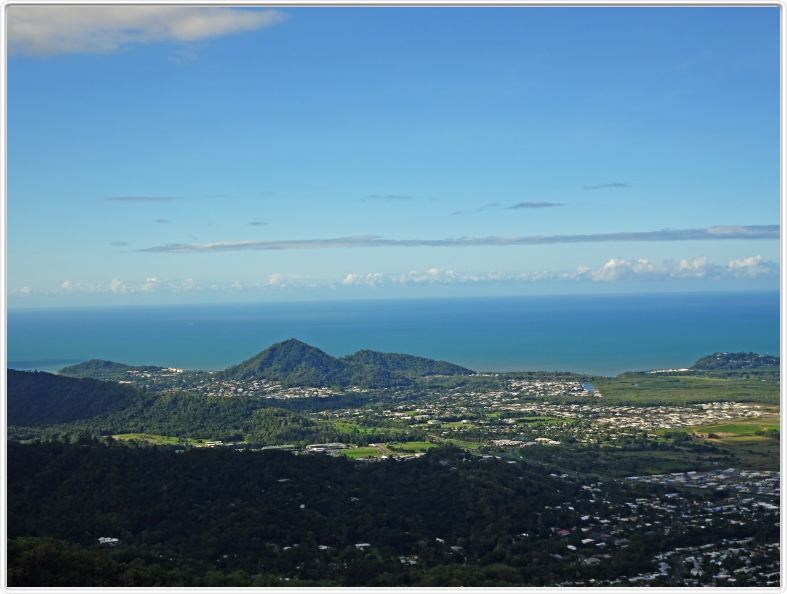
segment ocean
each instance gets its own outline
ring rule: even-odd
[[[21,309],[8,311],[8,368],[53,371],[75,362],[97,358],[132,364],[146,364],[215,371],[246,359],[277,341],[295,337],[338,357],[362,349],[413,354],[450,361],[478,371],[563,370],[613,376],[627,370],[686,367],[700,357],[713,352],[747,351],[779,355],[779,292],[626,295],[548,296],[403,300],[340,301],[105,308]]]

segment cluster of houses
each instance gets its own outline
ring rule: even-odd
[[[131,369],[126,372],[128,379],[119,383],[131,383],[148,391],[160,392],[175,388],[188,390],[204,396],[219,397],[229,397],[246,396],[258,398],[273,399],[322,398],[336,395],[335,389],[315,387],[283,387],[280,383],[263,379],[230,379],[221,377],[217,372],[194,371],[172,368],[157,368],[153,369]],[[357,393],[369,391],[364,387],[349,387],[343,389],[343,393]]]
[[[748,587],[780,587],[779,542],[755,542],[753,537],[739,539],[722,539],[717,543],[709,543],[692,547],[680,547],[658,554],[652,560],[654,570],[630,576],[621,576],[613,580],[594,579],[570,581],[559,584],[564,587],[579,586],[670,586],[695,587],[712,586],[733,588]]]
[[[270,399],[324,398],[332,396],[336,393],[328,388],[308,387],[285,388],[279,383],[261,379],[221,379],[210,377],[191,385],[189,389],[204,396],[227,397],[237,397],[241,396]]]
[[[596,411],[596,423],[614,426],[619,429],[650,430],[715,424],[727,421],[741,419],[751,419],[763,416],[762,408],[755,404],[732,402],[713,402],[698,405],[679,407],[670,406],[640,407],[627,406],[601,407]]]
[[[578,493],[557,505],[548,505],[531,511],[550,519],[543,529],[511,535],[513,541],[549,543],[551,558],[560,565],[575,567],[576,577],[559,586],[779,586],[779,473],[728,468],[713,471],[674,473],[650,476],[634,476],[621,480],[586,480],[578,485]],[[670,546],[648,553],[652,570],[600,579],[598,570],[622,550],[632,547],[634,551],[645,542],[668,542],[676,535],[682,535],[680,545],[689,542],[690,546]],[[330,454],[344,451],[348,446],[343,443],[321,443],[308,445],[304,451]],[[463,554],[461,544],[446,538],[437,538],[436,542],[455,554]],[[414,566],[418,561],[415,555],[401,555],[400,563]],[[369,551],[374,545],[369,542],[358,542],[353,545],[357,551]],[[109,547],[115,539],[102,537],[98,542]],[[572,480],[568,475],[553,473],[552,478]],[[485,455],[481,459],[502,459],[498,456]],[[287,477],[276,480],[281,484],[292,481]],[[330,546],[318,545],[318,550],[327,551]],[[628,488],[621,489],[621,484],[635,488],[633,494]],[[636,483],[646,483],[648,488],[637,487]],[[298,500],[300,510],[308,506]],[[439,464],[448,465],[448,460],[441,460]],[[701,491],[712,496],[697,495]],[[519,464],[509,459],[507,464]]]
[[[575,562],[581,567],[604,562],[604,550],[627,548],[635,534],[655,539],[667,537],[671,533],[692,534],[691,540],[702,543],[694,546],[673,548],[658,553],[652,558],[653,570],[632,576],[620,576],[611,580],[588,579],[565,582],[560,586],[640,586],[644,585],[695,586],[707,585],[724,586],[779,585],[779,548],[778,535],[779,517],[778,494],[773,489],[763,498],[746,497],[739,493],[720,500],[698,499],[682,487],[713,489],[718,480],[728,480],[736,484],[735,479],[752,479],[749,472],[728,470],[717,473],[707,473],[708,483],[698,479],[695,484],[666,484],[678,487],[675,492],[661,492],[608,506],[603,513],[586,513],[575,526],[553,526],[554,537],[564,543],[564,552],[556,555],[566,562]],[[771,536],[732,539],[714,537],[715,531],[737,526],[743,529],[754,526],[773,527]],[[599,482],[581,487],[601,497],[604,493]],[[761,481],[778,480],[778,473],[769,473]],[[561,507],[572,510],[576,502],[567,502]]]
[[[563,518],[562,523],[547,528],[545,533],[523,533],[511,535],[513,541],[535,542],[551,541],[551,558],[562,566],[570,565],[576,568],[578,577],[559,586],[768,586],[779,585],[778,505],[764,505],[766,498],[778,503],[778,494],[772,489],[762,497],[747,497],[745,493],[736,493],[723,499],[698,497],[684,488],[698,485],[677,485],[674,492],[661,488],[637,497],[615,499],[609,495],[617,491],[616,482],[599,480],[580,485],[581,495],[557,505],[546,505],[540,512],[552,518]],[[673,534],[686,534],[692,546],[672,547],[651,555],[652,570],[636,574],[620,575],[610,580],[583,576],[598,576],[594,568],[602,566],[622,550],[634,546],[634,542],[668,540]],[[737,484],[749,483],[756,490],[759,484],[771,484],[778,474],[733,471],[716,471],[716,480],[737,478]],[[724,531],[738,526],[743,530],[756,526],[774,528],[769,535],[763,528],[759,537],[728,537]],[[462,553],[462,547],[444,538],[435,541],[453,552]],[[416,564],[415,556],[401,556],[402,564]],[[367,542],[355,544],[355,549],[364,550],[372,546]],[[558,478],[569,478],[565,475],[553,474]],[[702,483],[707,490],[713,485]]]
[[[209,372],[195,372],[174,367],[166,368],[159,368],[152,367],[148,368],[133,368],[126,370],[126,374],[127,380],[122,380],[118,383],[132,383],[143,389],[151,391],[160,391],[166,389],[188,387],[198,377],[208,376]]]
[[[601,398],[603,394],[590,384],[571,381],[550,381],[534,380],[510,379],[505,384],[504,391],[520,398],[539,398],[572,397],[583,398],[588,397]]]
[[[762,406],[754,403],[728,402],[715,402],[686,406],[656,406],[644,407],[602,404],[597,398],[598,394],[592,385],[565,381],[535,381],[505,378],[506,388],[486,388],[471,384],[433,389],[414,398],[409,394],[390,391],[391,399],[379,405],[326,411],[317,414],[321,417],[363,424],[367,419],[376,423],[382,417],[408,428],[439,438],[455,438],[500,447],[520,447],[537,444],[539,439],[549,440],[551,444],[568,440],[584,443],[598,443],[646,433],[651,436],[657,430],[717,424],[739,419],[756,419],[767,413]],[[522,394],[545,396],[572,396],[581,398],[568,403],[555,403],[542,398],[522,398]],[[533,417],[544,417],[548,422],[530,422]]]
[[[643,482],[668,486],[700,488],[757,495],[775,498],[780,497],[780,472],[770,471],[737,470],[733,467],[722,470],[677,472],[667,474],[627,477],[627,480]]]
[[[560,441],[555,440],[544,437],[538,437],[531,441],[527,441],[507,439],[500,439],[492,440],[492,444],[499,447],[525,447],[537,445],[560,445]]]

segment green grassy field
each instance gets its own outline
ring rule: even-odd
[[[742,422],[692,427],[692,429],[695,433],[720,434],[733,434],[739,436],[750,436],[757,435],[758,432],[780,428],[778,422],[762,422],[752,421],[750,422]]]
[[[435,438],[440,440],[441,443],[449,443],[466,450],[470,450],[470,451],[479,449],[482,445],[478,442],[475,442],[453,438]]]
[[[599,379],[594,382],[596,387],[604,397],[598,402],[613,404],[624,402],[643,404],[680,404],[719,401],[753,402],[775,404],[779,403],[779,387],[777,381],[758,379],[725,378],[702,376],[676,375],[626,374],[620,377]]]
[[[181,438],[173,436],[158,435],[143,433],[129,433],[125,434],[117,434],[112,436],[115,440],[126,441],[142,441],[157,445],[184,445],[194,443],[195,440]]]
[[[656,434],[663,435],[683,433],[690,437],[694,442],[714,445],[722,453],[732,456],[729,465],[744,469],[759,470],[778,470],[780,458],[779,445],[779,416],[775,413],[758,419],[743,419],[725,423],[687,427],[678,430],[672,429],[658,430]]]
[[[382,452],[378,449],[374,447],[359,447],[355,448],[351,448],[340,451],[340,454],[349,458],[355,459],[362,458],[372,458],[381,456]]]
[[[527,417],[516,418],[516,424],[524,424],[530,426],[534,426],[548,424],[558,424],[570,422],[574,422],[570,419],[565,419],[556,417],[542,416],[525,416]]]
[[[779,419],[776,415],[763,418],[710,425],[698,426],[687,428],[695,437],[711,443],[724,451],[732,453],[737,459],[740,467],[757,470],[778,470],[780,457],[778,433],[772,433],[779,428]],[[773,432],[769,434],[762,434],[767,431]]]
[[[399,433],[398,429],[387,427],[368,427],[354,422],[337,420],[330,422],[338,433],[339,440],[344,442],[353,443],[357,438],[368,439],[373,436],[377,439],[384,440]]]
[[[389,443],[385,446],[393,452],[403,452],[414,453],[423,452],[435,446],[434,443],[422,441],[411,441],[407,442]]]

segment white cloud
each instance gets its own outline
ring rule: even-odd
[[[586,266],[578,267],[576,271],[565,276],[565,278],[588,279],[597,282],[607,282],[631,279],[656,280],[689,278],[717,280],[727,278],[745,278],[752,279],[768,276],[777,276],[779,268],[776,262],[764,260],[760,255],[730,260],[726,265],[710,264],[704,256],[676,261],[669,260],[656,265],[647,259],[629,260],[612,258],[599,268],[593,269]]]
[[[97,292],[107,292],[109,289],[109,285],[105,286],[97,285],[86,285],[81,283],[66,279],[61,284],[59,288],[56,292],[68,294],[88,293]]]
[[[629,260],[612,258],[605,263],[598,269],[589,269],[584,267],[577,270],[577,274],[580,278],[584,276],[595,282],[603,282],[616,281],[631,278],[635,276],[652,275],[655,271],[655,267],[647,259]]]
[[[351,286],[415,285],[451,284],[521,281],[537,280],[545,277],[543,273],[502,273],[495,271],[480,273],[461,273],[448,269],[434,267],[421,271],[411,271],[404,273],[348,273],[342,281],[342,285]]]
[[[610,259],[600,269],[588,271],[592,280],[599,282],[641,278],[659,279],[672,278],[705,278],[709,272],[706,257],[702,256],[689,259],[684,259],[677,261],[668,260],[657,265],[644,257],[636,260]]]
[[[159,282],[157,277],[147,277],[145,281],[142,286],[142,291],[147,292],[154,290],[157,286]]]
[[[765,261],[760,255],[743,258],[730,260],[727,265],[727,269],[732,276],[748,278],[756,278],[767,275],[777,275],[779,271],[777,262]]]
[[[710,264],[705,256],[655,263],[646,258],[632,259],[612,258],[595,268],[583,265],[579,266],[573,271],[560,271],[502,272],[494,271],[475,273],[461,273],[448,269],[435,268],[398,274],[372,273],[347,273],[341,284],[348,286],[412,285],[439,284],[496,283],[536,282],[546,280],[590,281],[596,283],[604,283],[637,280],[705,279],[713,280],[743,278],[751,279],[778,275],[778,263],[766,261],[760,256],[755,256],[733,260],[724,265]]]
[[[279,11],[266,9],[242,9],[221,7],[167,6],[142,5],[84,6],[9,6],[7,25],[10,52],[37,55],[48,55],[72,53],[110,53],[134,44],[170,41],[185,43],[268,27],[282,21],[286,16]]]
[[[178,292],[187,292],[195,290],[199,287],[199,283],[192,278],[189,277],[182,280],[183,281],[169,283],[170,288]]]
[[[684,260],[679,262],[669,261],[657,265],[645,258],[630,260],[622,258],[611,258],[598,268],[593,268],[586,266],[578,266],[575,272],[558,275],[560,277],[573,280],[589,280],[595,282],[613,282],[638,279],[664,279],[690,276],[683,271],[692,271],[694,275],[704,275],[702,269],[697,267],[698,261],[704,259]]]
[[[708,274],[708,265],[706,257],[702,256],[703,257],[697,257],[690,260],[686,259],[680,260],[677,267],[672,274],[676,277],[703,278]]]
[[[303,288],[325,286],[330,283],[321,282],[315,279],[301,275],[288,273],[273,273],[268,276],[265,286],[273,288],[290,288],[299,287]]]
[[[342,284],[348,286],[356,285],[377,286],[385,283],[387,279],[385,274],[378,272],[373,272],[364,274],[348,273],[342,281]]]
[[[266,285],[277,287],[285,286],[290,283],[291,283],[292,277],[284,274],[278,273],[274,273],[270,275],[269,274]]]
[[[395,280],[400,284],[451,284],[459,282],[466,282],[468,276],[459,274],[453,271],[433,267],[423,271],[411,271],[406,274],[400,276]]]
[[[113,279],[110,283],[110,291],[116,293],[123,293],[127,292],[127,288],[124,282],[118,279]]]

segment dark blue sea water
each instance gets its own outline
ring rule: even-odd
[[[438,300],[348,301],[77,309],[11,310],[8,315],[8,364],[10,368],[52,370],[77,361],[99,358],[134,364],[150,364],[197,369],[220,369],[251,356],[276,341],[296,337],[337,356],[365,348],[389,352],[401,352],[447,360],[478,370],[568,370],[611,375],[630,370],[688,366],[701,355],[719,351],[750,351],[779,355],[779,298],[777,292],[757,293],[506,297]]]

